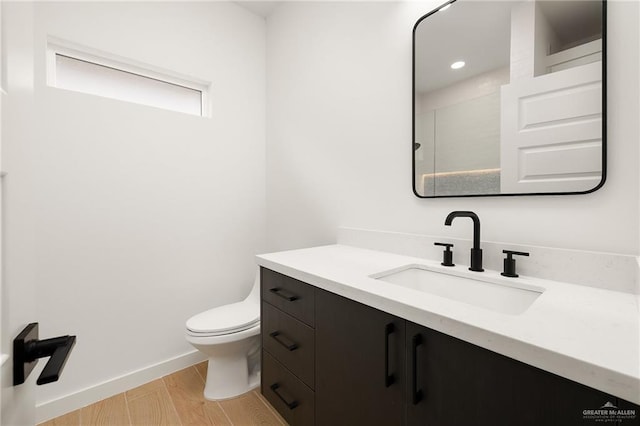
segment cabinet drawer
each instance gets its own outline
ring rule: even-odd
[[[315,368],[315,345],[314,330],[308,326],[267,303],[262,302],[262,318],[261,323],[263,331],[263,347],[282,364],[310,387],[314,389]]]
[[[262,373],[261,390],[263,395],[288,423],[293,426],[299,425],[306,426],[315,424],[315,396],[313,391],[287,370],[267,352],[263,350],[262,355]]]
[[[315,310],[314,291],[314,287],[307,284],[271,270],[265,268],[261,268],[261,291],[263,300],[302,321],[312,327],[314,326]]]

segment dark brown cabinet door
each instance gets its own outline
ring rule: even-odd
[[[405,341],[405,320],[322,290],[316,291],[316,425],[381,425],[390,426],[402,424],[404,415]]]
[[[407,425],[466,426],[470,425],[513,426],[566,426],[595,424],[593,420],[584,419],[583,410],[597,409],[609,402],[617,404],[616,398],[596,390],[427,328],[407,322]]]

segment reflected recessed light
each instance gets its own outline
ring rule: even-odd
[[[459,69],[465,66],[465,62],[463,61],[459,61],[452,63],[450,67],[453,69]]]
[[[446,10],[451,7],[451,3],[449,3],[445,5],[439,9],[439,11],[443,11]]]

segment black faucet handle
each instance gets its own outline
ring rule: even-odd
[[[442,246],[446,248],[443,252],[443,260],[441,263],[442,266],[446,266],[450,267],[455,266],[452,259],[453,259],[453,254],[451,250],[451,249],[454,245],[455,244],[447,243],[435,242],[434,245],[437,246]]]
[[[448,243],[434,242],[434,245],[437,246],[443,246],[447,248],[447,250],[452,247],[454,247],[454,244],[450,243]]]
[[[508,255],[506,256],[511,259],[512,255],[526,256],[528,256],[531,254],[527,252],[514,251],[510,250],[503,250],[503,253]]]
[[[516,277],[520,276],[516,273],[516,261],[513,257],[514,255],[523,256],[527,256],[531,255],[527,252],[524,252],[508,250],[503,250],[503,253],[507,255],[503,261],[504,269],[501,275],[508,277]]]

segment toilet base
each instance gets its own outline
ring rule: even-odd
[[[223,400],[233,398],[248,392],[260,386],[260,362],[252,362],[251,357],[245,358],[230,357],[228,358],[215,357],[209,359],[204,394],[204,398],[210,401]],[[255,366],[252,368],[248,368],[247,361]]]
[[[234,398],[260,386],[260,369],[256,367],[255,371],[251,371],[247,368],[246,359],[236,359],[228,360],[217,358],[210,358],[207,369],[207,377],[204,389],[204,398],[209,401],[219,401],[225,399]]]

